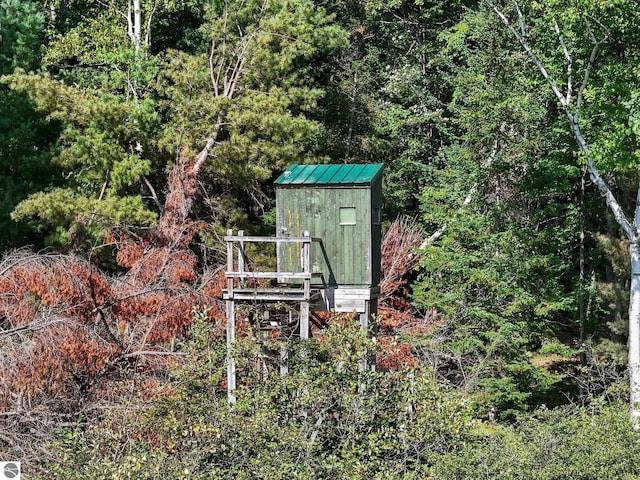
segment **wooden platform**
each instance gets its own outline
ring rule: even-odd
[[[231,406],[235,403],[236,377],[236,367],[233,351],[236,333],[236,308],[249,304],[266,304],[263,310],[267,312],[271,308],[277,310],[275,303],[280,302],[289,305],[289,315],[293,315],[295,310],[297,317],[292,325],[285,325],[291,334],[305,340],[310,338],[310,321],[320,327],[327,326],[321,318],[313,316],[312,311],[358,312],[361,327],[365,329],[369,328],[369,321],[377,314],[377,299],[380,292],[378,286],[360,285],[339,286],[334,284],[326,284],[331,275],[326,276],[322,271],[317,271],[316,265],[311,265],[310,256],[312,243],[322,241],[311,236],[306,230],[301,237],[267,237],[245,236],[241,230],[236,236],[230,229],[224,239],[227,244],[226,287],[223,291],[223,298],[226,304],[227,374],[227,385],[228,401]],[[273,243],[280,244],[295,244],[296,262],[292,262],[287,271],[252,272],[252,264],[247,257],[246,243]],[[282,329],[284,325],[281,322],[273,327]],[[360,368],[367,369],[366,359]],[[281,347],[286,354],[286,347]]]
[[[310,302],[319,301],[321,296],[321,291],[317,289],[312,289],[307,292],[298,286],[292,288],[284,287],[266,288],[235,288],[231,291],[227,290],[223,290],[223,300],[240,300],[260,302],[275,302],[279,301],[300,302],[305,301]]]

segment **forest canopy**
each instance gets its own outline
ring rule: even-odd
[[[185,0],[0,0],[0,442],[1,460],[20,460],[29,478],[161,478],[617,478],[636,478],[640,473],[631,459],[636,450],[640,392],[640,205],[638,201],[640,13],[633,1],[551,0]],[[274,179],[292,164],[384,164],[382,280],[376,331],[360,332],[350,315],[325,315],[309,344],[291,343],[289,375],[280,377],[266,359],[282,341],[246,325],[239,332],[237,359],[242,371],[235,411],[229,412],[225,390],[224,231],[240,229],[255,235],[275,235]],[[364,352],[376,353],[376,372],[363,372],[357,367]],[[256,267],[270,265],[269,252],[251,251]]]

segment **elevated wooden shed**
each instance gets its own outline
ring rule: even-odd
[[[308,339],[311,333],[310,318],[320,329],[323,325],[313,310],[331,310],[339,312],[358,312],[361,326],[367,328],[377,312],[377,299],[379,295],[381,244],[382,164],[292,165],[275,181],[276,199],[276,237],[245,236],[242,230],[235,235],[229,230],[225,239],[227,246],[226,288],[223,292],[227,314],[227,388],[229,405],[235,404],[236,366],[233,354],[236,330],[236,307],[245,304],[270,305],[275,311],[280,304],[289,304],[288,317],[272,320],[269,307],[265,307],[260,325],[266,321],[272,327],[279,328],[283,338],[287,338],[293,332],[302,339]],[[252,271],[246,248],[247,243],[276,243],[276,272]],[[364,357],[361,363],[361,369],[373,367],[376,362]],[[286,371],[286,346],[281,351],[281,372]]]
[[[368,316],[375,312],[370,305],[379,293],[381,242],[382,164],[328,164],[324,165],[292,165],[275,180],[276,200],[276,236],[281,237],[299,237],[306,231],[320,242],[312,244],[310,261],[312,273],[320,272],[323,276],[313,279],[313,284],[323,289],[327,308],[336,311],[357,311]],[[297,245],[283,243],[278,250],[278,270],[285,272],[297,271],[301,268]]]

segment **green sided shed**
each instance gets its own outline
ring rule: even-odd
[[[312,272],[322,272],[322,279],[315,279],[316,285],[320,283],[329,288],[366,291],[369,300],[380,281],[381,229],[382,186],[383,164],[327,164],[323,165],[292,165],[275,180],[276,202],[276,236],[301,237],[306,230],[312,236],[322,241],[312,243],[310,260]],[[278,253],[278,270],[282,272],[294,272],[300,270],[300,259],[296,244],[283,244]]]

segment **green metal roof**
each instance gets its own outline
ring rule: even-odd
[[[383,164],[334,164],[312,165],[294,165],[288,167],[274,182],[277,185],[323,185],[340,184],[344,185],[365,184],[369,184],[381,174],[383,168]]]

